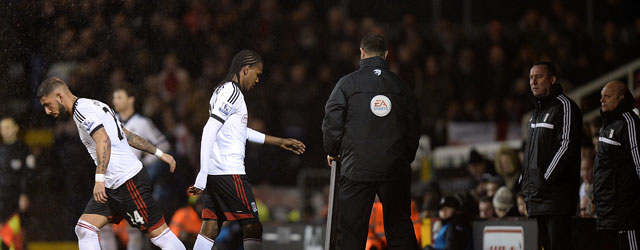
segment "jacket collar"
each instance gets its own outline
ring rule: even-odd
[[[546,107],[549,103],[553,102],[556,98],[558,96],[563,93],[562,87],[561,87],[560,83],[558,83],[551,85],[551,87],[550,93],[548,96],[537,98],[539,97],[534,97],[536,107],[539,109]]]
[[[603,124],[607,124],[614,120],[618,119],[625,113],[633,110],[635,101],[633,97],[633,96],[629,90],[626,90],[625,94],[623,99],[613,111],[606,112],[602,112],[602,110],[600,110],[603,121]]]
[[[388,69],[388,65],[386,61],[381,57],[377,56],[373,56],[375,57],[366,58],[361,60],[360,63],[360,69],[362,69],[366,67],[379,67],[383,68]]]

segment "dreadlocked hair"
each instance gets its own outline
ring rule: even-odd
[[[236,54],[233,58],[229,69],[226,75],[223,79],[219,84],[220,85],[233,80],[234,75],[239,82],[240,76],[240,72],[244,66],[253,66],[261,62],[262,62],[262,58],[258,53],[251,50],[242,50]]]

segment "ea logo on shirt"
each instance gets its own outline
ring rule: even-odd
[[[388,115],[391,110],[392,106],[390,99],[383,95],[378,95],[374,97],[373,97],[370,103],[370,108],[374,115],[381,117]]]

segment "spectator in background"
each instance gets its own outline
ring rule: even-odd
[[[476,181],[481,179],[484,173],[488,173],[494,176],[496,173],[493,167],[493,164],[478,152],[474,149],[472,149],[469,154],[469,160],[467,164],[467,168],[468,172]]]
[[[438,232],[434,232],[434,237],[433,244],[427,247],[427,249],[434,250],[447,250],[451,249],[470,250],[472,249],[471,232],[470,222],[462,210],[460,201],[453,196],[446,196],[441,199],[440,205],[439,216],[441,220],[441,227]]]
[[[20,224],[20,218],[19,213],[25,213],[29,207],[28,188],[29,188],[28,181],[29,175],[34,171],[35,165],[35,159],[30,150],[27,146],[18,140],[19,126],[12,117],[5,117],[0,120],[0,134],[2,141],[0,144],[0,249],[7,247],[10,249],[21,248],[22,244]]]
[[[575,103],[562,93],[562,88],[557,81],[555,66],[548,62],[540,62],[533,65],[530,71],[530,87],[536,102],[536,107],[531,114],[530,125],[528,131],[523,168],[522,189],[527,205],[527,209],[530,217],[536,218],[538,225],[539,243],[547,250],[572,249],[571,240],[571,217],[576,213],[578,201],[580,150],[580,143],[582,136],[582,114],[579,108]]]
[[[587,218],[595,217],[595,210],[593,192],[593,176],[595,156],[595,149],[590,137],[585,136],[582,142],[581,153],[581,161],[580,176],[582,180],[582,183],[579,190],[580,208],[579,216]]]
[[[515,204],[513,194],[508,187],[502,186],[504,187],[500,187],[493,198],[493,205],[495,209],[495,213],[498,218],[510,217],[514,217],[519,216],[518,208]]]
[[[484,185],[485,187],[485,193],[487,197],[493,198],[500,187],[503,186],[503,182],[501,178],[498,176],[489,176]]]
[[[494,208],[492,199],[490,197],[484,196],[479,199],[478,203],[479,211],[479,218],[483,219],[487,219],[494,218],[495,216]]]
[[[633,110],[633,96],[624,83],[617,81],[611,81],[605,85],[601,92],[601,107],[603,126],[599,134],[599,140],[594,170],[594,195],[598,230],[605,230],[617,232],[618,240],[619,249],[636,249],[638,232],[640,228],[640,177],[640,155],[638,146],[639,136],[640,120]]]
[[[520,169],[521,165],[517,155],[516,151],[506,145],[502,145],[496,154],[495,163],[495,168],[497,173],[502,179],[507,187],[513,192],[518,192],[520,189],[518,182],[521,173]]]

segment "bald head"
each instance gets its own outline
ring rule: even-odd
[[[623,99],[626,91],[626,85],[620,81],[609,81],[601,91],[601,106],[602,112],[609,112],[615,110]]]

